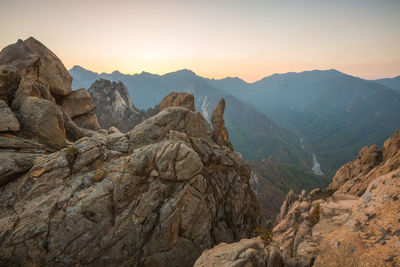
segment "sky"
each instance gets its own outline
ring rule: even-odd
[[[346,73],[368,79],[400,76],[400,0],[278,0],[274,1],[248,0],[176,0],[172,1],[140,0],[78,0],[0,0],[0,49],[18,40],[33,36],[44,44],[60,58],[68,69],[76,65],[98,72],[111,72],[115,70],[131,74],[143,72],[162,74],[182,69],[190,69],[199,75],[211,78],[237,77],[252,82],[274,73],[296,72],[315,69],[337,69]]]

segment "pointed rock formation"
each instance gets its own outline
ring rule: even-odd
[[[223,119],[225,108],[225,100],[222,98],[217,105],[214,110],[212,114],[211,120],[212,126],[212,137],[214,141],[220,145],[222,145],[226,146],[231,143],[229,143],[229,135],[224,123],[224,117]]]

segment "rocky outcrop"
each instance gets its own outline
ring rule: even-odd
[[[233,242],[252,235],[259,222],[258,205],[249,185],[250,168],[235,152],[214,143],[206,131],[205,119],[200,114],[181,107],[168,107],[157,115],[141,123],[126,135],[116,132],[108,135],[104,133],[80,139],[71,146],[37,159],[28,173],[14,180],[7,192],[12,200],[7,211],[1,214],[0,258],[3,264],[71,265],[77,263],[92,266],[98,265],[191,266],[202,251],[222,242]]]
[[[72,78],[62,63],[57,56],[41,43],[34,38],[30,37],[24,41],[20,40],[16,43],[5,47],[0,54],[0,65],[6,65],[10,64],[15,66],[20,70],[22,74],[34,73],[44,80],[48,82],[51,94],[57,96],[64,96],[72,92],[71,84],[72,82]]]
[[[0,131],[6,131],[22,138],[35,140],[54,150],[64,147],[68,140],[73,141],[92,133],[78,126],[96,130],[100,129],[96,119],[90,112],[96,108],[87,91],[83,90],[72,92],[71,85],[72,78],[59,59],[51,51],[38,41],[31,37],[24,41],[20,40],[15,43],[4,48],[0,53],[0,107],[1,116]],[[72,120],[79,116],[79,126]]]
[[[163,99],[160,104],[160,111],[168,107],[175,106],[179,106],[184,107],[192,111],[195,111],[194,102],[194,97],[192,94],[186,93],[181,93],[173,92],[171,93],[165,97]]]
[[[225,100],[221,99],[215,108],[212,114],[211,120],[212,126],[212,137],[214,141],[220,145],[228,145],[229,143],[229,135],[227,130],[225,127],[224,121],[223,117],[225,109]]]
[[[258,238],[248,239],[243,239],[239,242],[230,244],[222,243],[209,250],[204,251],[202,255],[195,261],[194,267],[228,267],[232,266],[243,267],[251,266],[258,267],[262,267],[266,266],[271,267],[283,267],[283,260],[278,250],[272,246],[265,247],[259,236]]]
[[[9,131],[17,131],[20,129],[20,125],[17,119],[12,111],[8,106],[4,100],[0,100],[0,132]]]
[[[325,189],[314,189],[308,195],[304,189],[299,195],[291,189],[282,205],[273,230],[273,240],[266,249],[261,246],[259,239],[245,239],[233,244],[221,244],[210,250],[205,251],[200,258],[196,261],[195,266],[342,266],[346,267],[359,266],[400,266],[400,259],[398,251],[400,243],[400,132],[396,132],[392,137],[387,140],[380,151],[376,145],[364,147],[356,160],[347,164],[338,170],[331,185]],[[276,259],[270,263],[271,258]],[[271,251],[275,254],[272,258]]]
[[[136,109],[129,94],[128,89],[120,82],[112,82],[108,80],[100,79],[95,81],[88,90],[97,108],[94,112],[97,117],[99,123],[102,128],[107,129],[112,126],[117,127],[120,131],[125,132],[130,130],[145,119],[153,116],[158,113],[158,107],[144,111]]]
[[[328,188],[323,190],[317,189],[307,194],[303,192],[298,195],[290,192],[281,208],[281,212],[277,219],[277,225],[274,229],[274,240],[278,243],[287,264],[302,266],[399,266],[398,248],[400,244],[400,224],[398,220],[400,213],[399,191],[400,185],[400,132],[396,132],[393,136],[386,141],[381,151],[377,146],[366,146],[360,152],[358,158],[339,169]]]

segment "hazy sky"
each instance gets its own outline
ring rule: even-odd
[[[123,0],[68,0],[0,0],[0,48],[33,35],[59,56],[68,69],[77,64],[98,72],[110,72],[117,69],[125,73],[137,73],[143,71],[162,74],[184,68],[191,69],[201,76],[220,78],[227,76],[237,76],[253,82],[271,73],[334,68],[353,75],[371,79],[400,75],[400,0],[345,0],[293,1],[212,0],[183,1]]]

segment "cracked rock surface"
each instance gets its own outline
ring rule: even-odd
[[[84,137],[60,150],[34,159],[32,165],[12,180],[1,187],[0,248],[0,263],[7,266],[69,266],[74,265],[97,266],[191,266],[203,251],[221,242],[233,242],[252,235],[259,222],[259,211],[256,199],[249,186],[250,168],[237,154],[227,147],[216,144],[206,131],[207,125],[201,114],[181,107],[167,107],[157,115],[143,122],[126,134],[117,131],[99,132],[89,137]]]

